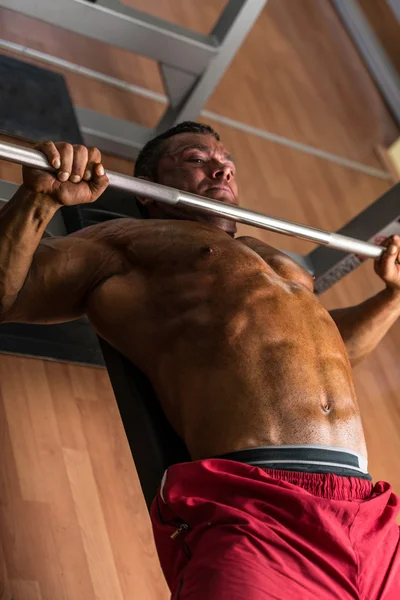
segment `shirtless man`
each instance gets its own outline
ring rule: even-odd
[[[139,367],[149,378],[171,424],[186,443],[193,462],[171,466],[164,477],[150,514],[161,563],[174,600],[354,599],[393,600],[400,598],[400,564],[399,529],[395,522],[400,502],[387,482],[372,483],[367,467],[367,452],[348,355],[355,363],[372,350],[400,314],[399,237],[393,238],[376,269],[386,283],[385,290],[362,305],[329,315],[313,292],[313,278],[285,254],[251,237],[234,238],[236,224],[217,216],[195,214],[184,208],[167,206],[143,199],[149,220],[119,219],[95,225],[63,238],[41,239],[46,226],[60,206],[94,202],[108,186],[99,150],[49,142],[37,146],[59,172],[55,175],[30,169],[23,170],[23,185],[0,213],[0,321],[5,322],[46,323],[66,322],[87,314],[96,332]],[[135,174],[170,186],[229,203],[238,203],[234,163],[213,129],[187,122],[147,145],[136,163]]]

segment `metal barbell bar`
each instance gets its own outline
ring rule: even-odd
[[[107,174],[110,186],[120,190],[129,191],[138,196],[149,198],[172,205],[184,205],[207,213],[216,214],[238,222],[286,235],[303,239],[344,251],[375,259],[381,256],[385,249],[379,246],[335,233],[330,232],[264,215],[260,213],[182,191],[145,180],[108,171]],[[0,141],[0,159],[30,167],[50,171],[56,171],[48,162],[44,154],[36,150],[26,148]]]

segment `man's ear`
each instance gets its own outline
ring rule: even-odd
[[[150,198],[145,198],[137,196],[136,195],[136,200],[142,204],[142,205],[147,206],[153,203],[153,200],[149,199]]]
[[[153,203],[153,200],[149,198],[142,197],[136,196],[136,200],[142,204],[142,205],[147,206]],[[137,179],[141,179],[147,181],[154,181],[150,178],[145,176],[138,176]]]

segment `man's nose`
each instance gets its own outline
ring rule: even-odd
[[[229,182],[232,176],[232,173],[230,167],[221,163],[219,163],[212,167],[212,178],[215,179],[224,179]]]

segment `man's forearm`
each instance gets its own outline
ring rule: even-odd
[[[375,296],[356,306],[347,308],[330,311],[330,314],[335,322],[344,340],[350,361],[353,366],[359,362],[369,354],[378,344],[400,316],[400,292],[388,289],[384,289]]]
[[[47,225],[58,209],[57,204],[47,196],[30,191],[21,186],[13,197],[0,211],[0,317],[10,309],[15,301],[24,283],[32,262],[33,256],[38,246]]]

